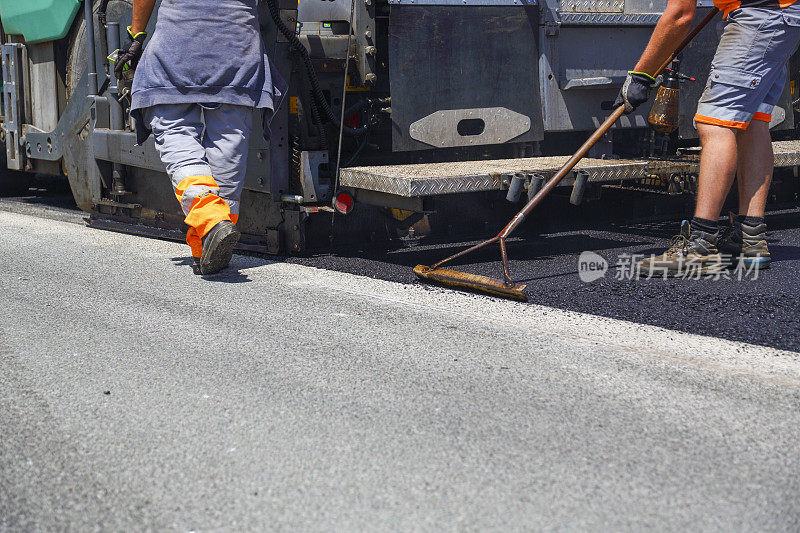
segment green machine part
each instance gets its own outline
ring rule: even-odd
[[[0,0],[0,19],[6,34],[17,35],[22,35],[27,43],[43,42],[60,39],[66,36],[81,4],[81,0]]]

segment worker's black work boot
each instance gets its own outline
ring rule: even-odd
[[[230,262],[234,248],[240,237],[240,233],[230,221],[224,220],[215,225],[202,239],[202,254],[200,260],[200,271],[202,275],[214,274],[227,267]]]
[[[683,220],[681,227],[681,232],[672,238],[669,248],[662,254],[643,259],[637,263],[637,273],[639,277],[678,276],[690,277],[718,273],[726,266],[716,244],[719,236],[719,231],[712,234],[697,230],[691,230],[689,221]]]
[[[719,242],[719,248],[721,252],[732,255],[734,267],[739,264],[748,269],[765,269],[770,267],[771,257],[766,240],[766,224],[762,222],[758,224],[749,224],[740,217],[735,217],[731,212],[730,217],[730,227],[723,232]]]
[[[193,256],[192,269],[194,274],[197,275],[201,275],[200,262],[200,258],[194,257]]]

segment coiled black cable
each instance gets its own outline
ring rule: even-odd
[[[317,130],[321,150],[328,150],[328,145],[326,131],[315,100],[312,93],[312,96],[309,100],[309,106],[311,114],[311,121]]]
[[[307,50],[300,41],[294,31],[289,29],[280,18],[280,12],[277,0],[265,0],[272,19],[280,33],[286,38],[295,52],[299,54],[305,67],[305,72],[311,87],[312,99],[311,110],[313,119],[314,113],[314,103],[320,108],[324,115],[325,120],[338,128],[340,127],[340,122],[333,112],[324,96],[312,62]],[[344,125],[343,132],[349,136],[355,136],[363,134],[369,129],[368,125],[362,126],[358,128],[354,128]]]
[[[297,115],[290,115],[289,122],[290,154],[290,182],[295,191],[301,190],[300,178],[301,176],[301,143],[299,119]]]

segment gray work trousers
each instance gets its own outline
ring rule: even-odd
[[[217,186],[188,184],[179,196],[184,213],[188,215],[196,199],[208,194],[217,195],[229,204],[231,214],[238,218],[241,196],[246,169],[249,138],[252,128],[253,108],[228,104],[209,105],[191,104],[163,104],[144,109],[142,114],[153,132],[156,148],[177,193],[182,182],[193,176],[212,176]]]

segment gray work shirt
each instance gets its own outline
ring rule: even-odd
[[[135,72],[132,90],[132,111],[162,104],[230,104],[274,110],[286,90],[286,83],[271,65],[261,39],[257,0],[163,0],[158,10],[156,26]]]

